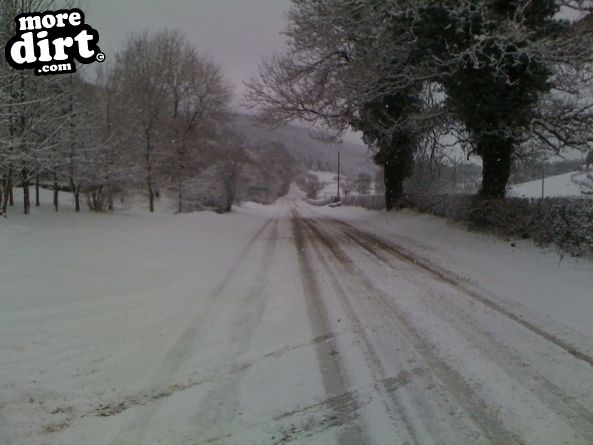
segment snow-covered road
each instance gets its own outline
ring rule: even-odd
[[[478,294],[461,279],[442,268],[428,263],[393,245],[338,220],[297,217],[296,223],[306,235],[307,262],[315,264],[319,281],[328,283],[327,290],[319,294],[326,308],[331,332],[338,332],[346,326],[347,333],[336,338],[343,374],[349,376],[350,387],[373,387],[365,407],[359,410],[365,436],[370,443],[388,443],[390,426],[397,436],[397,443],[459,444],[472,443],[516,444],[593,443],[593,359],[564,340],[499,305],[493,297]]]
[[[49,266],[39,259],[27,258],[38,282],[32,286],[4,263],[0,271],[9,291],[0,296],[0,441],[1,445],[248,444],[312,443],[319,444],[593,444],[593,335],[582,320],[593,315],[591,263],[584,262],[553,269],[547,260],[533,266],[532,279],[549,288],[570,276],[571,287],[564,287],[564,311],[541,313],[522,287],[495,285],[486,273],[481,278],[468,264],[463,277],[457,270],[463,261],[458,251],[444,252],[437,244],[431,257],[362,221],[347,217],[349,211],[312,208],[293,197],[271,208],[248,206],[231,215],[157,216],[134,232],[126,231],[139,222],[134,216],[110,222],[114,232],[95,230],[97,240],[75,235],[69,250],[90,247],[79,270],[63,270],[73,262],[57,259]],[[36,243],[49,242],[49,252],[58,253],[59,230],[26,232]],[[476,249],[492,244],[492,271],[500,270],[504,257],[490,238],[474,243]],[[86,294],[84,285],[72,290],[87,268],[103,275],[103,286],[91,276]],[[421,220],[416,223],[449,234],[452,243],[459,229]],[[537,264],[540,253],[527,248],[519,255]],[[577,324],[566,323],[572,312],[588,311]],[[113,248],[102,252],[92,248],[106,243]],[[512,273],[497,280],[514,283]],[[54,286],[45,294],[39,288]],[[58,279],[72,279],[63,286]]]

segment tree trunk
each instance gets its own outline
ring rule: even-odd
[[[235,199],[235,195],[236,179],[237,173],[236,171],[232,171],[229,176],[226,180],[224,184],[225,191],[226,195],[226,201],[225,206],[223,210],[226,214],[232,211],[232,207],[234,203]],[[235,167],[230,167],[233,168]]]
[[[77,187],[73,180],[71,178],[71,186],[75,201],[75,210],[76,212],[80,212],[81,208],[80,203],[80,186]]]
[[[405,131],[397,131],[389,141],[381,141],[380,150],[375,154],[374,159],[375,163],[383,167],[385,191],[385,207],[387,211],[393,210],[398,206],[403,194],[403,181],[410,176],[413,170],[416,145],[416,138],[412,133]]]
[[[403,184],[404,176],[401,168],[396,160],[390,160],[385,163],[383,167],[384,169],[385,195],[385,206],[387,211],[393,210],[397,205],[401,198],[403,193]]]
[[[53,195],[53,203],[55,212],[59,212],[59,187],[57,178],[57,174],[54,173]]]
[[[2,181],[0,187],[0,215],[4,215],[5,217],[5,210],[4,212],[5,206],[6,208],[5,202],[8,198],[7,188],[8,186],[8,180],[7,176],[3,176]]]
[[[149,212],[154,213],[155,208],[154,206],[155,196],[153,184],[152,173],[152,163],[151,154],[152,150],[151,141],[151,136],[150,132],[147,128],[145,131],[145,139],[146,143],[145,150],[145,158],[147,174],[146,177],[147,187],[149,202]]]
[[[155,198],[153,187],[151,174],[150,173],[147,177],[147,188],[149,200],[149,211],[154,214],[155,208],[154,204]]]
[[[183,188],[183,183],[180,175],[179,174],[177,188],[178,186],[178,213],[182,213],[183,211],[183,191],[182,186]]]
[[[480,192],[480,197],[486,199],[504,199],[506,195],[506,191],[511,172],[513,160],[513,146],[511,141],[494,141],[489,143],[483,143],[479,148],[483,162],[482,185]]]
[[[385,206],[387,211],[393,210],[396,206],[399,199],[400,199],[403,192],[402,182],[400,178],[398,178],[397,172],[390,163],[384,165],[385,194]]]
[[[29,215],[31,210],[30,189],[29,179],[28,179],[26,171],[24,171],[23,174],[23,197],[24,213],[25,215]]]
[[[40,179],[38,174],[37,173],[35,180],[35,203],[36,207],[40,207]]]
[[[233,203],[234,201],[234,197],[232,193],[230,193],[227,197],[226,204],[224,210],[225,213],[230,213],[232,210]]]
[[[105,198],[103,194],[103,185],[96,190],[89,194],[87,194],[87,199],[90,210],[98,213],[104,211]]]
[[[75,210],[76,212],[80,212],[81,208],[80,203],[80,190],[81,189],[77,188],[74,194],[75,202]]]
[[[7,184],[7,180],[5,176],[4,176],[0,184],[0,216],[6,216],[3,210],[5,206],[4,207],[5,196],[7,199],[7,196],[5,192]]]
[[[14,207],[15,206],[14,193],[12,185],[11,186],[9,190],[9,203],[10,207]]]
[[[12,174],[10,171],[8,175],[6,178],[6,183],[5,181],[3,193],[4,194],[1,212],[4,215],[8,214],[7,213],[7,209],[12,191]]]

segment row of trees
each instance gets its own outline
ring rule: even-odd
[[[258,76],[248,82],[247,102],[260,107],[262,118],[274,123],[297,119],[326,126],[338,135],[349,127],[362,132],[365,141],[374,151],[375,161],[384,171],[387,208],[393,208],[401,196],[403,180],[410,175],[417,155],[425,158],[427,152],[464,149],[466,154],[480,156],[483,168],[480,195],[484,198],[503,198],[513,165],[517,159],[542,150],[559,151],[568,148],[585,149],[592,139],[591,63],[593,22],[590,2],[583,0],[414,0],[293,0],[287,30],[288,52],[264,62]]]
[[[38,77],[31,72],[12,70],[4,60],[0,66],[0,212],[5,215],[11,203],[13,186],[23,187],[23,203],[25,214],[31,211],[30,187],[37,185],[37,206],[40,185],[53,187],[55,210],[59,209],[59,191],[66,190],[73,193],[77,212],[81,207],[81,200],[85,197],[91,209],[99,211],[113,208],[114,201],[130,190],[144,189],[150,211],[155,210],[155,199],[162,189],[175,193],[178,212],[184,210],[188,185],[205,167],[217,162],[229,166],[244,156],[241,140],[229,135],[225,129],[232,92],[221,71],[209,58],[198,53],[183,35],[173,30],[131,36],[120,52],[103,65],[96,76],[84,72],[80,66],[78,74]],[[14,33],[14,17],[22,12],[51,10],[64,5],[53,0],[3,0],[0,10],[0,33],[4,42]],[[230,179],[223,175],[219,181],[234,180],[235,174]]]

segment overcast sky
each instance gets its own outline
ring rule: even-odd
[[[209,53],[215,61],[222,66],[227,77],[235,85],[236,103],[243,90],[242,81],[255,73],[263,55],[269,56],[283,48],[284,40],[280,33],[285,25],[284,15],[290,4],[288,0],[84,0],[88,23],[100,32],[100,47],[108,56],[113,55],[130,33],[151,29],[175,28],[183,30],[200,51]]]

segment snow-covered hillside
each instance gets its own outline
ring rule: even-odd
[[[313,138],[310,129],[293,125],[288,125],[276,128],[270,128],[260,123],[253,117],[241,114],[233,115],[232,126],[240,135],[244,136],[248,144],[258,144],[274,142],[282,143],[296,160],[308,168],[314,168],[318,170],[328,170],[337,171],[337,156],[339,150],[341,157],[342,171],[348,174],[355,175],[362,172],[373,174],[376,169],[368,153],[368,148],[362,145],[346,142],[339,144],[327,144]]]
[[[593,194],[593,175],[582,172],[574,172],[545,178],[543,182],[544,192],[544,197],[560,197],[575,196],[582,197],[588,195]],[[542,180],[536,180],[525,183],[516,185],[511,188],[510,195],[531,198],[542,198]]]

